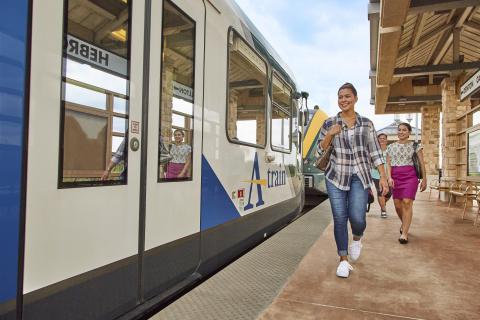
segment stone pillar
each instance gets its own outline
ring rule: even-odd
[[[456,118],[467,110],[468,106],[460,104],[456,91],[456,83],[454,79],[449,78],[445,78],[442,82],[441,86],[442,90],[442,112],[443,116],[442,123],[443,127],[442,132],[442,169],[444,177],[455,179],[457,175],[456,164],[457,164],[456,153],[456,148],[458,147],[457,138],[457,132],[458,132],[467,128],[457,128],[457,123]]]
[[[423,153],[425,161],[426,170],[427,175],[438,175],[439,163],[439,149],[438,147],[440,143],[440,105],[434,106],[426,106],[421,108],[422,116],[422,134],[421,141],[423,148]]]
[[[163,138],[163,141],[168,145],[172,140],[172,119],[173,97],[173,79],[174,73],[173,66],[167,65],[164,70],[162,82],[162,88],[161,107],[160,112],[161,126],[160,133]]]
[[[227,128],[228,132],[230,138],[234,138],[238,139],[237,134],[236,121],[237,123],[237,107],[239,96],[239,92],[236,90],[231,89],[229,92],[229,109],[227,122],[228,122]]]

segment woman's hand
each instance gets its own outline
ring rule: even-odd
[[[332,137],[341,132],[341,126],[338,124],[334,124],[334,125],[330,127],[329,131],[326,133],[331,136],[332,136]]]
[[[426,190],[427,186],[427,182],[426,178],[424,179],[422,179],[420,185],[420,191],[422,192]]]
[[[388,178],[388,185],[392,188],[394,188],[394,180],[392,178]]]
[[[386,178],[382,176],[380,179],[379,183],[381,187],[383,197],[384,196],[386,196],[388,194],[389,190],[389,185]]]

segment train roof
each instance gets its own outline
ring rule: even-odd
[[[234,0],[225,0],[232,10],[238,17],[244,26],[250,32],[253,43],[252,45],[260,52],[275,69],[282,74],[282,75],[293,87],[296,91],[296,82],[293,73],[286,63],[282,59],[280,56],[271,45],[265,38]],[[246,32],[247,30],[243,30]]]

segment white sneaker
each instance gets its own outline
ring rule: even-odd
[[[339,263],[339,264],[336,271],[336,275],[339,277],[346,278],[348,278],[350,271],[354,269],[353,268],[346,260],[344,260]]]
[[[357,241],[353,240],[351,246],[350,244],[349,252],[352,263],[353,262],[357,261],[360,256],[362,247],[361,239]]]
[[[386,211],[382,211],[381,214],[381,218],[387,218],[387,212]]]

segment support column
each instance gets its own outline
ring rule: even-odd
[[[456,118],[467,110],[468,106],[460,103],[456,91],[456,81],[450,78],[445,78],[442,82],[441,86],[442,90],[442,113],[443,117],[442,122],[443,127],[442,130],[442,170],[443,176],[453,179],[457,179],[457,168],[456,149],[458,145],[457,133],[467,128],[465,127],[457,127],[457,123]]]
[[[432,175],[437,176],[439,167],[439,154],[440,134],[440,114],[441,106],[436,105],[434,106],[428,106],[422,107],[421,111],[422,115],[422,134],[421,141],[423,148],[423,153],[425,161],[426,171],[426,175]]]

